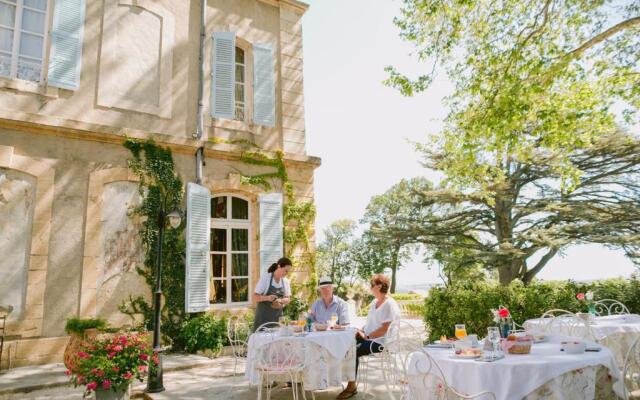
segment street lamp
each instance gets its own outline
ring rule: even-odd
[[[146,393],[155,393],[164,391],[163,380],[162,359],[161,354],[162,350],[160,346],[161,300],[162,294],[161,285],[162,263],[162,255],[164,231],[167,220],[170,226],[175,229],[180,226],[181,220],[181,216],[179,210],[174,210],[166,215],[166,204],[167,200],[166,195],[157,216],[158,230],[157,252],[156,265],[156,282],[154,294],[154,312],[153,349],[154,353],[157,357],[158,363],[155,370],[155,374],[149,373]]]

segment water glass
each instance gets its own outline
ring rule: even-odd
[[[488,330],[487,340],[491,341],[492,347],[492,359],[496,358],[496,353],[500,340],[500,331],[498,327],[489,327]]]

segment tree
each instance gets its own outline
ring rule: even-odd
[[[388,82],[407,96],[426,89],[439,69],[444,68],[455,85],[455,91],[447,100],[449,110],[443,130],[427,145],[417,146],[424,153],[426,166],[444,172],[445,178],[442,189],[423,195],[421,202],[424,207],[436,207],[438,214],[421,220],[424,226],[413,225],[408,231],[421,242],[437,246],[456,236],[486,267],[498,269],[500,282],[505,284],[516,278],[529,282],[556,254],[571,244],[598,243],[623,249],[636,263],[638,254],[637,138],[627,132],[634,128],[640,103],[640,5],[637,1],[535,0],[508,0],[497,2],[482,0],[404,0],[400,18],[395,19],[403,37],[414,44],[421,60],[432,62],[426,74],[413,81],[391,67]]]
[[[413,243],[406,238],[401,232],[406,228],[406,222],[416,218],[424,209],[412,207],[412,200],[416,193],[420,193],[432,188],[432,184],[425,178],[419,177],[408,180],[404,179],[392,187],[383,194],[372,197],[361,220],[362,224],[367,224],[368,228],[364,235],[369,253],[368,258],[372,271],[380,271],[387,267],[391,269],[391,283],[390,292],[395,294],[397,270],[410,258]]]
[[[455,261],[461,265],[472,265],[478,261],[489,270],[496,269],[501,283],[506,284],[517,278],[528,284],[554,256],[572,244],[597,243],[613,248],[622,249],[633,262],[640,265],[640,140],[619,132],[596,140],[593,146],[573,153],[569,160],[583,172],[571,191],[562,190],[562,174],[554,168],[545,151],[532,154],[528,163],[509,162],[504,169],[505,178],[491,187],[492,197],[476,192],[468,192],[447,188],[422,192],[412,207],[430,211],[415,214],[392,232],[404,240],[421,243],[444,254],[456,251]],[[449,155],[430,153],[430,157],[445,157]]]
[[[317,256],[320,274],[330,276],[337,287],[336,291],[343,291],[343,287],[352,273],[353,267],[350,260],[349,253],[356,227],[356,222],[348,219],[344,219],[333,222],[329,227],[324,230],[324,241],[318,245],[317,252]]]

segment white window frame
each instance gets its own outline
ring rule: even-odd
[[[33,81],[25,80],[17,77],[18,60],[21,57],[19,53],[21,36],[23,32],[22,28],[22,18],[24,9],[30,10],[35,12],[42,13],[42,10],[32,8],[24,5],[24,0],[16,0],[15,4],[5,0],[0,0],[1,3],[16,7],[15,14],[15,20],[14,27],[10,27],[0,24],[0,27],[13,30],[13,40],[11,54],[11,64],[9,76],[0,75],[0,79],[8,79],[29,82],[35,82]],[[43,39],[41,66],[39,80],[35,83],[40,84],[44,84],[46,66],[48,57],[47,56],[49,44],[49,37],[50,21],[52,13],[52,0],[47,0],[44,18],[43,34],[29,31],[24,32],[36,36],[41,36]],[[26,56],[21,56],[28,59],[33,59],[32,57]]]
[[[251,305],[253,293],[252,292],[253,283],[252,270],[252,263],[253,259],[252,254],[253,249],[252,238],[252,212],[251,201],[246,197],[236,194],[221,193],[212,195],[211,199],[219,197],[227,197],[227,218],[211,218],[211,230],[216,229],[226,229],[226,236],[227,250],[224,252],[214,251],[210,251],[210,256],[216,254],[226,254],[226,276],[224,279],[226,283],[226,303],[214,303],[209,299],[211,307],[215,309],[241,307]],[[232,302],[232,278],[248,278],[248,286],[247,301],[241,302]],[[248,253],[248,276],[232,276],[232,254],[244,254]],[[234,251],[231,249],[232,243],[232,229],[246,229],[248,232],[248,251]],[[232,198],[234,197],[246,201],[248,205],[248,219],[244,220],[232,219]],[[213,290],[213,280],[223,280],[212,276],[212,290]]]

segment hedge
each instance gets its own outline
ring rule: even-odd
[[[595,299],[615,299],[626,305],[632,313],[640,313],[640,281],[636,279],[610,279],[585,283],[571,281],[557,282],[535,282],[526,286],[517,280],[508,286],[500,286],[496,284],[482,283],[461,284],[444,288],[432,288],[425,300],[424,318],[432,339],[437,338],[442,335],[453,336],[455,324],[465,323],[468,333],[476,333],[482,337],[487,333],[487,327],[495,325],[491,311],[501,305],[509,309],[515,322],[521,324],[528,319],[539,317],[546,311],[552,309],[563,309],[574,312],[587,312],[586,304],[575,299],[577,293],[593,290]]]

